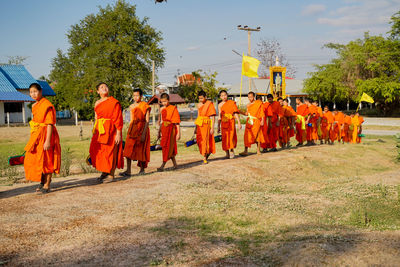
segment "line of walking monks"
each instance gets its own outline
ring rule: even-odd
[[[210,155],[216,152],[214,133],[214,125],[217,120],[218,130],[222,137],[222,148],[226,153],[227,158],[235,157],[234,150],[237,146],[237,130],[242,128],[239,115],[246,116],[244,136],[245,150],[238,155],[244,156],[248,155],[248,150],[253,144],[257,144],[257,154],[277,151],[277,143],[283,149],[290,147],[291,138],[295,136],[298,142],[297,146],[308,145],[315,145],[318,141],[322,144],[332,144],[336,141],[346,143],[361,143],[361,136],[363,119],[358,113],[348,116],[341,112],[336,110],[332,112],[326,106],[323,111],[316,103],[306,99],[304,104],[300,98],[296,99],[297,106],[296,111],[289,105],[287,99],[278,98],[275,102],[272,95],[267,95],[267,102],[262,102],[261,97],[252,92],[248,93],[248,103],[245,111],[239,109],[234,101],[228,99],[228,94],[224,89],[220,93],[221,101],[218,105],[218,117],[213,103],[207,99],[206,93],[202,91],[198,93],[198,116],[195,122],[195,134],[200,153],[203,157],[203,163],[206,164]],[[109,89],[106,83],[100,83],[97,87],[97,92],[101,98],[95,103],[95,123],[89,151],[91,164],[102,173],[98,179],[99,182],[112,182],[115,176],[115,170],[124,168],[124,158],[127,158],[127,169],[119,175],[126,176],[131,176],[131,161],[137,161],[137,165],[140,169],[139,174],[144,173],[150,160],[150,136],[149,123],[151,107],[145,102],[141,100],[143,92],[139,89],[133,90],[133,97],[134,103],[129,107],[131,118],[124,148],[122,140],[122,130],[123,126],[122,109],[119,101],[109,95]],[[55,108],[46,98],[42,97],[42,89],[39,84],[35,83],[30,86],[30,96],[36,101],[32,107],[33,118],[30,123],[31,133],[29,141],[25,148],[25,155],[24,166],[27,180],[41,182],[36,192],[49,193],[52,174],[60,172],[61,152],[59,138],[56,127]],[[177,141],[181,138],[179,113],[176,106],[169,104],[169,95],[164,93],[160,98],[162,106],[160,113],[158,138],[162,149],[163,164],[156,170],[163,171],[167,161],[171,159],[176,170]]]

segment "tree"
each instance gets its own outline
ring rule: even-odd
[[[151,84],[152,60],[154,60],[156,68],[162,67],[165,60],[165,51],[159,46],[162,39],[161,34],[149,25],[147,17],[141,19],[136,16],[136,6],[129,4],[123,0],[119,0],[113,5],[108,5],[104,8],[100,7],[97,14],[91,14],[87,16],[77,24],[72,26],[67,35],[70,47],[66,53],[58,50],[57,55],[52,61],[52,69],[49,77],[54,83],[54,88],[57,94],[57,104],[59,108],[71,108],[79,111],[80,116],[87,119],[93,117],[93,106],[97,96],[95,87],[100,82],[106,82],[109,86],[112,95],[120,101],[123,107],[127,107],[131,101],[133,88],[149,89]]]
[[[256,53],[257,57],[261,62],[260,70],[262,71],[261,74],[263,76],[269,76],[269,66],[275,66],[276,59],[277,55],[281,66],[286,67],[287,69],[286,75],[290,77],[295,78],[296,70],[290,63],[287,59],[284,52],[283,52],[280,44],[277,40],[273,39],[262,39],[257,45]]]
[[[391,29],[392,30],[387,33],[390,33],[391,38],[399,40],[400,38],[400,10],[391,17],[391,21],[388,23],[392,24]]]
[[[211,99],[215,99],[218,95],[218,89],[216,85],[217,83],[216,76],[217,78],[217,72],[213,72],[208,73],[201,70],[196,70],[198,71],[191,72],[195,79],[195,83],[188,85],[180,85],[178,90],[178,94],[185,99],[190,102],[195,102],[197,99],[197,95],[202,89],[207,93],[207,97]],[[196,81],[200,80],[200,82]]]
[[[20,56],[16,55],[18,56],[7,56],[8,60],[7,64],[18,65],[20,65],[24,63],[26,59],[30,58],[27,56]]]
[[[390,38],[385,38],[381,36],[370,36],[369,33],[365,33],[364,38],[352,41],[345,45],[339,44],[328,44],[324,46],[337,51],[337,57],[329,64],[317,66],[317,70],[310,74],[309,78],[305,80],[305,91],[317,98],[331,101],[347,98],[348,101],[358,102],[363,92],[374,98],[380,108],[385,107],[386,111],[392,110],[400,103],[400,41]]]

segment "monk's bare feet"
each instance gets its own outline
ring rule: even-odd
[[[207,155],[206,153],[206,160],[208,160],[208,159],[211,154],[212,153],[208,153]]]
[[[232,151],[231,150],[229,157],[231,159],[233,159],[235,156],[234,152]]]
[[[225,158],[228,159],[230,158],[230,155],[229,151],[226,151],[226,155]]]
[[[39,184],[38,189],[37,187],[36,192],[41,192],[42,187],[43,189],[44,184],[40,183],[42,184]]]
[[[122,172],[118,174],[125,177],[131,177],[132,175],[130,172],[126,171]]]
[[[244,151],[244,152],[239,153],[240,156],[248,156],[248,152]]]
[[[175,170],[179,169],[178,168],[177,164],[176,166],[175,164],[172,169]]]
[[[208,162],[205,158],[203,161],[203,164],[208,164]]]
[[[114,176],[110,175],[107,175],[103,180],[104,183],[110,183],[114,181]]]
[[[164,171],[164,167],[160,167],[158,168],[157,169],[158,172],[163,172]]]
[[[145,172],[144,168],[141,168],[138,174],[139,175],[144,175],[145,173]]]

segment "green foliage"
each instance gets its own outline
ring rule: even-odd
[[[105,82],[109,85],[112,95],[120,101],[123,107],[127,107],[130,103],[133,88],[149,89],[151,83],[152,61],[154,59],[156,68],[162,67],[165,59],[165,51],[159,46],[162,39],[161,34],[149,25],[147,17],[141,19],[136,16],[136,7],[122,0],[118,0],[114,5],[108,5],[104,8],[100,7],[97,14],[91,14],[87,16],[77,24],[72,26],[67,35],[70,47],[66,53],[58,50],[57,55],[52,62],[52,70],[50,74],[50,80],[54,81],[57,97],[54,103],[57,109],[73,109],[78,110],[81,117],[88,119],[93,117],[93,105],[97,98],[96,85],[100,82]]]
[[[191,73],[194,76],[196,81],[200,78],[200,83],[195,82],[191,85],[183,85],[179,86],[178,93],[179,95],[189,102],[197,102],[197,95],[199,91],[204,90],[207,94],[208,99],[216,99],[218,95],[217,81],[216,78],[218,73],[216,72],[211,73],[203,72],[202,70],[198,70]]]
[[[367,93],[375,100],[376,106],[387,114],[393,111],[400,102],[400,41],[394,38],[396,35],[395,29],[399,29],[400,21],[400,13],[397,13],[392,19],[392,38],[386,38],[382,36],[372,36],[366,33],[363,38],[352,41],[345,45],[330,43],[323,47],[336,50],[338,56],[328,64],[322,65],[316,65],[316,71],[309,74],[309,78],[305,80],[304,86],[304,90],[313,97],[326,101],[349,101],[358,102],[363,92]]]
[[[391,28],[390,34],[391,38],[399,40],[400,38],[400,11],[396,13],[395,13],[391,18],[390,24],[392,25]]]
[[[72,152],[70,148],[71,147],[65,147],[62,149],[61,160],[61,165],[60,172],[60,176],[65,177],[69,176],[70,174],[71,167],[72,163]]]

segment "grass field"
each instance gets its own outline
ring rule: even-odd
[[[182,143],[190,138],[193,128],[184,128],[183,137],[178,147],[178,162],[181,166],[180,170],[158,173],[154,171],[161,163],[161,152],[152,152],[147,175],[119,179],[115,183],[97,185],[95,181],[97,174],[79,169],[80,163],[87,155],[90,133],[90,124],[84,127],[84,141],[79,141],[79,130],[70,126],[59,127],[63,147],[70,147],[73,171],[82,174],[54,179],[53,192],[47,195],[34,195],[35,184],[19,183],[7,186],[13,182],[7,177],[3,178],[0,188],[0,263],[8,265],[59,265],[202,266],[342,266],[369,266],[374,265],[397,266],[400,259],[400,166],[397,160],[397,138],[385,136],[367,136],[360,145],[339,144],[300,148],[227,160],[223,160],[224,153],[217,142],[217,154],[213,156],[208,165],[202,165],[196,146],[184,148]],[[28,132],[28,128],[0,128],[1,152],[2,160],[10,154],[22,151]],[[238,152],[243,148],[241,130]]]

